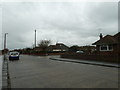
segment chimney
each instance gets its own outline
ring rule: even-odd
[[[101,40],[103,37],[102,33],[101,32],[99,37],[100,37]]]

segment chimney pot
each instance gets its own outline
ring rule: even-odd
[[[104,38],[103,37],[102,33],[100,33],[100,39]]]

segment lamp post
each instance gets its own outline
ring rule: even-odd
[[[35,48],[36,46],[36,29],[35,31]]]
[[[6,53],[6,37],[8,33],[5,33],[4,38],[4,59],[5,61]]]

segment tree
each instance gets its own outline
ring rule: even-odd
[[[42,40],[38,43],[38,47],[42,50],[40,51],[45,51],[46,52],[50,43],[51,43],[51,40]]]

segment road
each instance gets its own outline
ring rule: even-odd
[[[101,66],[92,65],[76,63],[60,61],[50,60],[49,57],[51,56],[37,56],[21,55],[20,58],[20,60],[14,61],[10,61],[9,64],[9,70],[11,81],[11,87],[14,88],[118,88],[118,68],[105,67]]]

